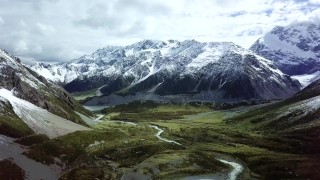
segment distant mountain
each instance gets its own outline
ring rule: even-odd
[[[9,132],[9,135],[18,136],[22,133],[11,133],[14,131],[19,131],[20,125],[26,129],[28,129],[20,123],[18,119],[22,120],[34,131],[40,133],[42,132],[38,126],[49,128],[48,132],[51,131],[48,136],[59,133],[55,131],[65,131],[60,133],[63,134],[69,132],[68,128],[62,127],[58,130],[55,130],[54,126],[63,126],[63,124],[59,124],[59,122],[64,122],[70,126],[70,130],[72,126],[77,127],[77,124],[71,122],[71,121],[86,125],[77,113],[85,114],[90,117],[91,113],[85,109],[76,101],[62,88],[54,84],[49,82],[44,78],[22,64],[19,59],[11,55],[4,50],[0,50],[0,128],[0,133],[6,132],[11,128],[16,129]],[[51,116],[51,120],[47,118]],[[14,118],[17,121],[13,121]],[[71,120],[68,123],[67,120]]]
[[[78,92],[92,90],[97,90],[96,95],[108,95],[115,93],[123,95],[132,94],[139,92],[144,92],[153,93],[159,95],[176,95],[181,94],[196,95],[200,95],[208,100],[235,101],[253,99],[276,99],[289,97],[300,89],[300,85],[296,80],[292,80],[289,76],[284,74],[274,66],[272,62],[255,54],[250,51],[232,43],[226,42],[217,42],[203,43],[192,40],[187,40],[182,42],[171,40],[166,42],[158,41],[147,40],[123,47],[117,47],[113,46],[100,49],[90,55],[83,56],[68,63],[62,63],[54,65],[49,65],[41,63],[33,65],[31,69],[53,81],[63,84],[65,89],[70,92]]]
[[[250,49],[257,54],[270,60],[274,62],[277,67],[283,72],[289,75],[298,75],[311,74],[315,73],[320,70],[320,24],[316,24],[309,22],[301,22],[299,23],[295,23],[285,27],[278,26],[274,28],[268,33],[253,44]]]

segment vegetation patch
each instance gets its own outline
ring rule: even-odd
[[[19,138],[25,136],[30,135],[34,133],[31,128],[27,127],[29,126],[23,122],[14,112],[10,104],[2,104],[5,106],[1,107],[4,109],[0,109],[0,133],[7,136],[15,138]]]
[[[130,103],[104,109],[103,112],[108,114],[113,113],[118,113],[118,115],[111,117],[111,121],[112,120],[135,121],[133,122],[141,121],[164,120],[174,120],[181,119],[185,116],[199,113],[209,111],[211,108],[206,105],[202,105],[195,103],[191,104],[165,103],[159,103],[151,101],[134,101]]]
[[[96,167],[92,166],[87,166],[83,165],[83,166],[75,168],[74,168],[68,172],[62,175],[59,179],[60,180],[81,180],[98,179],[103,179],[104,177],[104,172]]]
[[[209,106],[201,104],[173,104],[146,102],[132,102],[132,104],[121,105],[106,109],[107,114],[102,118],[100,123],[95,126],[93,131],[83,132],[77,132],[41,143],[32,146],[27,155],[41,162],[49,162],[54,163],[54,158],[58,157],[73,170],[67,172],[64,177],[68,177],[69,173],[80,173],[84,177],[90,177],[92,167],[102,170],[105,179],[119,179],[126,172],[143,177],[151,177],[157,179],[176,179],[193,176],[219,173],[228,174],[233,168],[217,160],[217,158],[225,159],[243,164],[244,169],[239,178],[246,179],[299,179],[304,178],[315,179],[319,174],[311,168],[306,169],[305,167],[320,166],[318,155],[320,146],[319,135],[320,129],[315,125],[307,128],[304,121],[295,118],[295,114],[290,114],[280,121],[288,121],[296,127],[301,128],[272,128],[272,123],[288,125],[287,122],[278,122],[278,112],[286,110],[284,106],[276,112],[269,106],[255,108],[251,107],[245,107],[229,110],[214,110]],[[156,125],[164,130],[160,136],[167,139],[179,142],[182,146],[160,140],[155,136],[157,131],[149,126]],[[312,122],[318,114],[308,114],[308,122]],[[136,122],[136,125],[116,122],[112,120]],[[297,112],[299,117],[302,112]],[[275,106],[279,106],[278,102]]]
[[[20,138],[14,141],[17,143],[22,144],[20,145],[30,146],[35,144],[39,144],[49,140],[49,139],[46,135],[42,134],[33,134],[35,135],[31,135]]]

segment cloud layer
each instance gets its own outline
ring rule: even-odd
[[[228,0],[174,0],[154,0],[150,1],[140,0],[94,0],[90,1],[68,0],[18,0],[12,1],[0,0],[0,47],[20,57],[27,63],[38,61],[54,62],[59,61],[67,61],[92,52],[97,49],[109,45],[126,45],[144,39],[154,39],[159,40],[176,39],[180,40],[191,39],[202,41],[231,41],[248,48],[255,40],[277,25],[287,25],[293,22],[309,20],[320,23],[320,0],[244,0],[240,1]]]

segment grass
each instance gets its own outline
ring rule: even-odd
[[[184,118],[184,116],[196,114],[203,112],[209,111],[211,109],[206,106],[193,105],[185,104],[172,104],[158,103],[150,101],[133,101],[133,102],[126,104],[108,108],[102,111],[104,113],[118,113],[118,115],[110,117],[113,120],[120,120],[136,122],[146,121],[161,120],[175,120]]]
[[[52,110],[51,111],[55,114],[59,116],[72,121],[73,122],[86,126],[89,126],[81,119],[82,118],[73,111],[77,111],[83,114],[88,116],[92,116],[92,113],[85,109],[77,102],[74,103],[76,104],[66,105],[72,101],[68,102],[62,101],[62,99],[60,99],[54,96],[50,96],[49,98],[50,100],[54,105]]]
[[[71,170],[69,171],[71,172],[65,173],[61,178],[60,176],[59,180],[80,180],[97,179],[103,179],[105,176],[103,171],[98,169],[97,167],[91,166],[87,166],[83,165],[83,166],[78,167]]]
[[[154,177],[161,178],[181,177],[190,175],[209,174],[230,168],[216,160],[212,157],[210,158],[202,152],[194,149],[187,149],[184,147],[162,141],[155,137],[156,131],[149,127],[151,119],[155,118],[151,121],[162,127],[168,127],[166,123],[171,123],[172,128],[176,121],[191,121],[186,119],[198,113],[206,113],[211,110],[206,106],[176,105],[178,104],[155,104],[146,107],[145,104],[136,104],[133,108],[129,109],[131,115],[135,115],[141,119],[138,126],[115,123],[111,121],[114,117],[118,117],[122,114],[127,113],[124,106],[117,107],[108,111],[111,113],[103,118],[103,122],[95,126],[93,131],[86,131],[74,133],[51,140],[45,142],[37,145],[31,146],[31,150],[25,155],[42,163],[53,164],[56,157],[60,159],[74,170],[67,173],[62,177],[67,177],[76,171],[80,171],[84,178],[90,173],[82,169],[99,164],[99,169],[103,170],[105,174],[109,174],[110,165],[105,165],[105,162],[111,162],[117,173],[112,176],[118,178],[127,169],[131,169],[135,167],[137,171],[148,174],[151,170],[144,166],[145,163],[154,165],[161,168],[159,173]],[[171,167],[173,155],[178,159],[183,154],[187,155],[182,161],[175,165],[174,169]],[[175,140],[175,136],[164,132],[163,136]],[[85,167],[78,166],[79,162],[87,162]],[[185,128],[185,124],[178,122],[176,129],[180,126]],[[196,123],[201,125],[203,121],[211,123],[203,119]],[[158,118],[163,116],[170,117],[170,122],[168,119]],[[193,118],[197,121],[197,116]],[[149,105],[151,102],[145,102]]]
[[[230,168],[224,164],[217,160],[212,156],[202,152],[196,151],[189,151],[183,150],[185,151],[169,151],[158,154],[146,160],[141,164],[145,166],[150,166],[150,164],[156,167],[158,167],[160,172],[156,174],[155,179],[173,179],[180,178],[192,175],[211,174],[214,172],[220,172],[224,170],[230,170]]]
[[[80,93],[73,93],[71,94],[73,98],[80,102],[88,98],[90,98],[96,96],[96,92],[98,89],[97,87],[96,89],[85,91],[84,91]]]
[[[39,162],[47,164],[55,164],[55,158],[61,159],[63,163],[75,170],[77,172],[71,171],[63,176],[67,178],[71,174],[76,172],[84,175],[78,178],[86,179],[91,173],[86,170],[84,172],[83,168],[94,166],[98,163],[99,165],[99,169],[109,173],[105,173],[110,176],[110,166],[105,164],[106,161],[110,161],[116,164],[114,168],[118,170],[114,172],[112,177],[121,177],[122,173],[122,168],[129,168],[134,165],[153,155],[168,149],[175,150],[183,149],[179,146],[159,141],[154,135],[154,130],[146,126],[138,127],[131,127],[127,125],[119,125],[115,124],[107,128],[103,128],[103,131],[101,126],[92,131],[85,131],[77,132],[41,143],[30,147],[30,151],[26,153],[27,156]],[[78,166],[85,163],[85,167]]]
[[[30,146],[35,144],[39,144],[49,140],[49,139],[46,135],[42,134],[33,134],[35,135],[31,135],[19,138],[20,139],[15,140],[16,143],[26,146]]]
[[[4,135],[16,138],[20,138],[21,137],[30,135],[34,133],[28,126],[27,124],[26,124],[14,113],[10,104],[8,104],[3,106],[3,110],[0,110],[0,133]]]
[[[267,106],[248,111],[251,107],[229,110],[213,110],[210,106],[202,104],[191,105],[187,104],[174,104],[146,102],[134,102],[124,105],[109,108],[104,111],[106,115],[99,124],[95,126],[93,131],[85,132],[77,132],[38,144],[33,146],[27,155],[41,162],[54,163],[54,156],[62,159],[72,170],[67,172],[63,177],[70,177],[76,174],[89,179],[96,169],[103,172],[104,178],[109,179],[119,179],[124,173],[129,171],[139,173],[157,179],[178,179],[183,177],[204,174],[213,174],[219,172],[229,172],[231,167],[219,162],[216,158],[235,160],[246,165],[244,171],[240,177],[244,179],[287,179],[316,178],[319,174],[311,168],[307,169],[304,167],[320,166],[318,155],[320,141],[318,137],[320,130],[319,126],[299,129],[284,129],[280,131],[270,130],[266,128],[269,123],[279,119],[275,119],[277,112],[271,111],[271,107]],[[182,146],[168,143],[161,141],[154,136],[156,131],[149,127],[150,123],[156,125],[166,130],[160,136],[179,142]],[[138,125],[123,124],[114,122],[111,120],[124,120],[137,122]],[[291,119],[291,115],[285,118]],[[285,110],[280,108],[279,112]],[[81,166],[78,164],[86,164]]]
[[[54,164],[54,157],[61,157],[65,161],[75,161],[80,155],[85,153],[85,148],[96,141],[113,139],[116,137],[121,138],[123,134],[116,130],[111,132],[105,131],[106,132],[94,131],[85,131],[77,132],[64,136],[50,140],[38,145],[32,147],[31,146],[32,150],[26,153],[27,156],[40,162],[47,164]]]

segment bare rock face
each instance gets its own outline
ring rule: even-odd
[[[30,69],[24,66],[19,59],[11,55],[4,50],[0,50],[0,87],[2,87],[9,90],[13,90],[19,98],[26,100],[40,107],[48,110],[49,112],[78,123],[82,122],[80,118],[74,111],[77,111],[87,115],[91,115],[91,113],[85,109],[76,101],[62,88],[54,84],[49,82],[43,77],[39,75]]]

